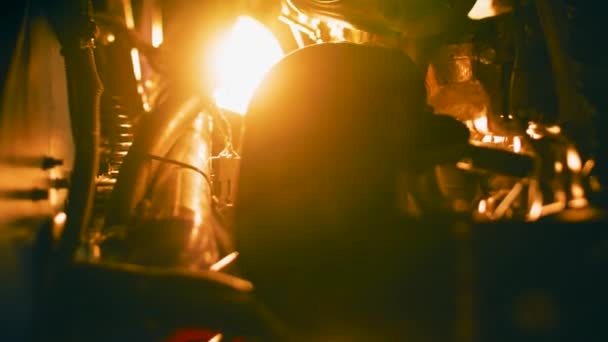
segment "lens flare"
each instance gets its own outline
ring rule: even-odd
[[[137,81],[140,81],[142,78],[142,72],[140,60],[139,52],[137,48],[132,48],[130,51],[131,58],[132,62],[134,76]]]
[[[250,17],[240,16],[237,20],[230,33],[218,48],[212,59],[217,85],[214,92],[214,99],[220,108],[244,115],[246,113],[249,102],[254,92],[266,73],[284,54],[277,40],[269,29],[259,22]]]
[[[152,46],[156,48],[158,48],[163,42],[163,34],[162,17],[158,13],[154,18],[152,25]]]

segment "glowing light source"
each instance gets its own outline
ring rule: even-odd
[[[478,20],[486,18],[491,17],[497,14],[493,6],[493,0],[477,0],[473,7],[468,14],[469,19]]]
[[[586,207],[588,204],[587,198],[586,200],[585,196],[585,192],[582,186],[578,183],[573,183],[571,186],[571,192],[572,198],[568,203],[571,208],[579,209],[582,208]]]
[[[163,42],[163,38],[164,38],[163,34],[162,17],[160,12],[161,11],[157,9],[153,12],[152,23],[152,33],[151,31],[152,39],[152,46],[156,48],[158,48]]]
[[[527,129],[526,128],[526,133],[533,139],[537,140],[542,138],[544,136],[538,132],[538,126],[536,123],[530,122]]]
[[[220,342],[222,340],[223,336],[222,334],[218,334],[216,335],[208,341],[211,342]]]
[[[575,184],[577,183],[573,184],[572,185],[571,190],[573,198],[580,198],[584,196],[584,190],[580,184]]]
[[[529,211],[528,220],[532,221],[536,220],[541,217],[541,216],[543,212],[543,205],[542,200],[538,199],[535,199],[532,204]]]
[[[130,52],[132,63],[134,75],[136,80],[140,81],[142,77],[142,73],[141,66],[138,49],[136,48],[132,48]]]
[[[569,169],[573,172],[580,172],[582,167],[582,162],[580,157],[577,151],[573,148],[569,148],[568,147],[566,159],[567,157],[567,164]]]
[[[328,21],[328,26],[330,29],[330,35],[334,40],[339,41],[343,41],[345,40],[344,33],[344,25],[338,22],[330,21],[329,23]]]
[[[308,18],[305,14],[301,13],[299,13],[298,16],[298,21],[302,23],[307,23],[308,19]]]
[[[238,18],[227,39],[219,46],[213,59],[215,75],[219,85],[214,92],[214,99],[219,107],[228,110],[244,115],[246,113],[249,102],[254,92],[266,73],[284,54],[278,41],[270,31],[262,24],[250,17],[243,16]]]
[[[546,131],[552,134],[557,135],[561,133],[561,128],[559,126],[555,125],[551,126],[546,127]]]
[[[561,162],[557,161],[554,164],[554,168],[556,173],[561,173],[563,170],[563,164]]]
[[[592,159],[588,159],[584,164],[582,168],[582,173],[585,175],[589,175],[592,171],[595,166],[595,161]]]
[[[481,214],[485,213],[487,209],[487,204],[486,200],[481,200],[478,205],[478,212]]]
[[[115,37],[114,34],[110,33],[108,34],[107,34],[106,38],[107,42],[111,43],[115,41]]]
[[[522,142],[520,137],[519,136],[515,136],[513,139],[513,151],[516,153],[520,153],[522,148]]]
[[[53,221],[55,225],[60,225],[60,226],[64,225],[67,219],[67,216],[65,212],[59,212],[54,216]]]

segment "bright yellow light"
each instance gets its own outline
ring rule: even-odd
[[[476,130],[481,133],[488,134],[489,132],[488,118],[487,117],[484,112],[484,114],[483,115],[478,117],[479,118],[474,119],[473,123]]]
[[[515,136],[513,139],[513,151],[516,153],[520,153],[522,148],[522,142],[520,137],[519,136]]]
[[[142,77],[142,73],[139,55],[138,49],[134,48],[132,48],[130,52],[132,61],[134,75],[136,80],[140,81]]]
[[[218,107],[244,115],[246,113],[249,102],[254,92],[266,73],[284,54],[277,40],[270,30],[257,21],[249,17],[243,16],[238,18],[228,37],[219,47],[213,58],[215,75],[218,83],[213,95]]]
[[[491,17],[497,14],[497,13],[493,5],[493,0],[477,0],[472,8],[468,14],[469,19],[478,20],[486,18]]]
[[[569,169],[573,172],[580,172],[582,167],[582,162],[580,157],[576,149],[572,148],[568,148],[567,153],[567,164]]]
[[[152,27],[152,46],[156,48],[157,48],[162,44],[163,40],[163,33],[162,24],[160,23],[154,23]]]
[[[330,29],[330,36],[335,40],[339,41],[343,41],[345,40],[344,35],[344,26],[340,23],[331,21],[327,23]]]
[[[128,29],[132,29],[135,27],[134,22],[133,12],[131,2],[130,0],[123,0],[123,6],[125,18],[125,24]]]
[[[485,213],[487,209],[487,204],[486,200],[481,200],[478,205],[478,212],[481,214]]]
[[[163,33],[162,18],[161,14],[159,10],[157,10],[153,12],[152,24],[152,46],[156,48],[157,48],[162,44],[163,40]]]
[[[64,225],[67,219],[67,216],[65,212],[60,212],[55,215],[53,220],[55,225]]]
[[[211,342],[219,342],[223,339],[223,335],[222,334],[218,334],[216,335],[208,341]]]
[[[232,252],[214,264],[210,266],[210,270],[213,271],[219,271],[221,270],[234,261],[238,256],[238,252]]]
[[[554,164],[554,168],[556,173],[561,173],[563,170],[563,164],[561,162],[557,161]]]
[[[552,126],[546,127],[547,132],[548,132],[552,134],[557,135],[561,133],[561,127],[556,125],[554,125]]]
[[[541,199],[537,197],[538,198],[535,198],[530,208],[528,216],[528,220],[534,221],[541,217],[542,215],[543,204]]]

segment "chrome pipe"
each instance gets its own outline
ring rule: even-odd
[[[105,226],[108,227],[125,224],[135,215],[136,208],[144,198],[150,181],[158,165],[150,162],[149,155],[165,156],[173,145],[184,129],[191,125],[201,108],[201,102],[196,96],[185,101],[173,100],[160,107],[157,113],[151,113],[138,129],[137,135],[123,163],[114,189],[109,204]]]

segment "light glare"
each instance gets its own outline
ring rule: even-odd
[[[218,83],[213,95],[218,107],[244,115],[254,91],[262,80],[267,71],[283,56],[283,52],[277,40],[269,29],[252,18],[243,16],[238,18],[228,37],[219,48],[213,59],[215,71]]]
[[[137,48],[132,48],[130,52],[132,61],[134,75],[136,80],[139,81],[141,80],[142,76],[141,64],[140,62],[139,53]]]

